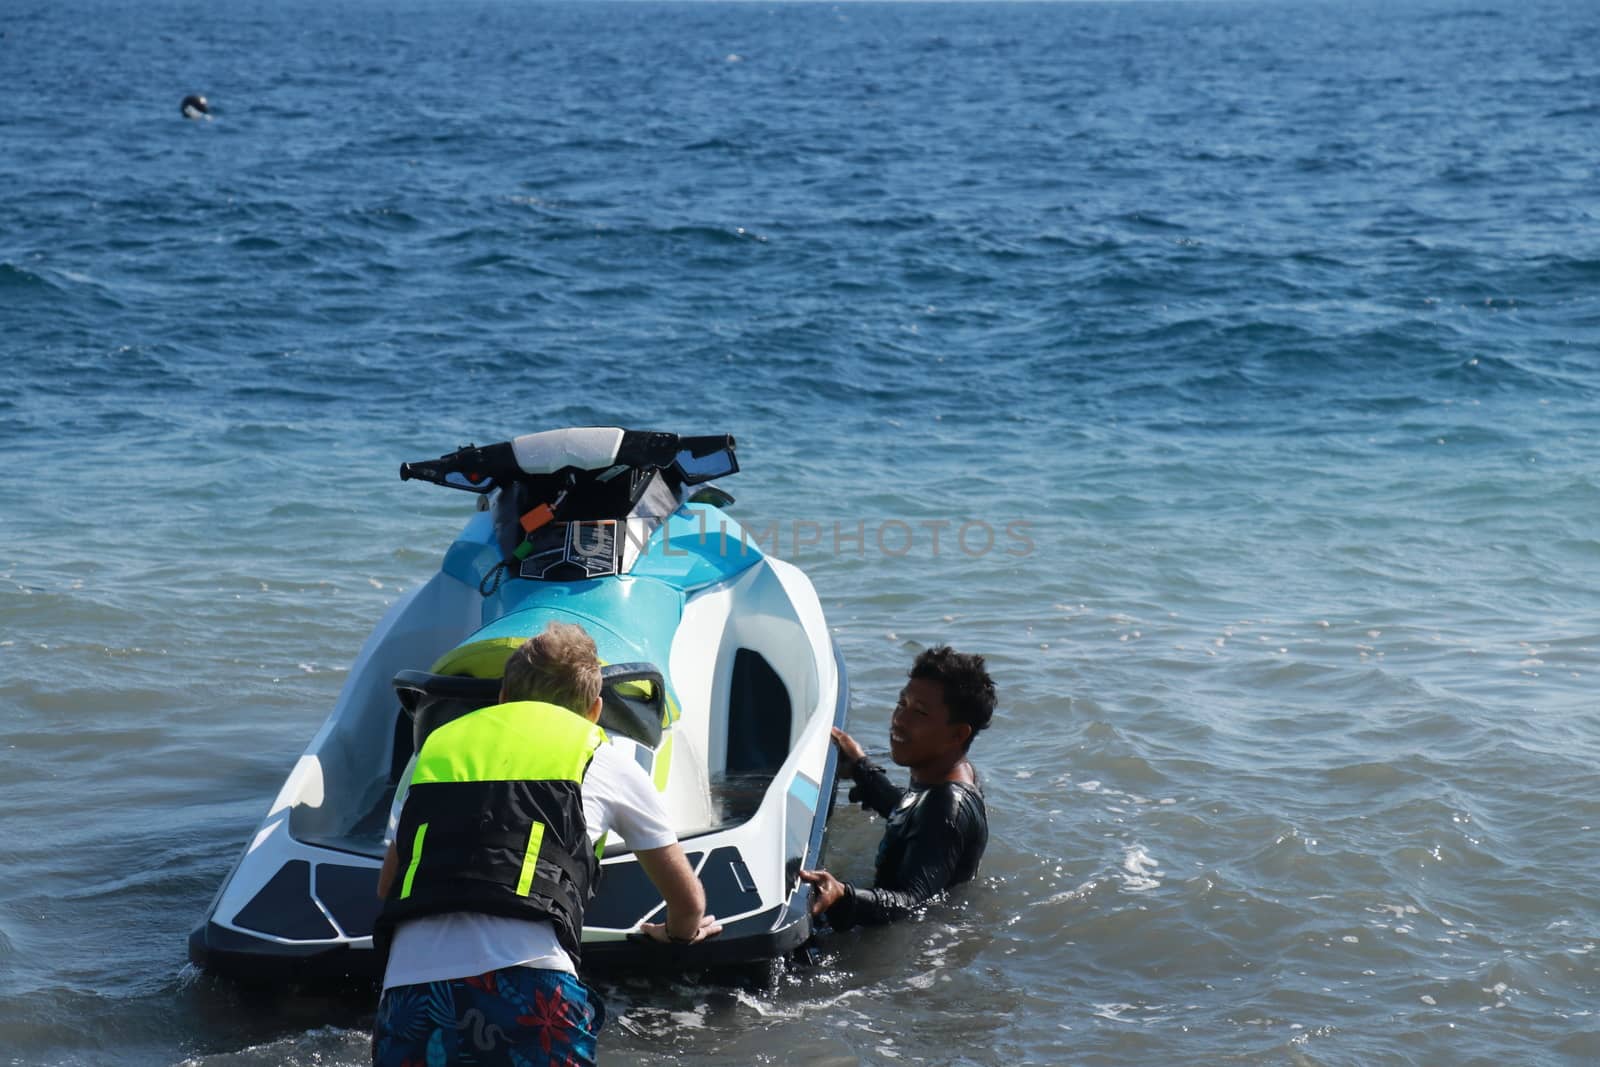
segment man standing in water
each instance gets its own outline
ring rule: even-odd
[[[585,906],[599,873],[597,837],[618,830],[667,904],[667,921],[644,928],[654,939],[693,944],[721,932],[713,917],[704,915],[704,890],[691,870],[650,780],[632,758],[611,747],[596,723],[601,710],[601,674],[594,641],[577,625],[553,623],[513,652],[505,668],[499,704],[471,712],[436,728],[422,743],[378,882],[384,902],[378,928],[394,933],[372,1040],[374,1067],[410,1065],[592,1065],[605,1008],[576,975]]]
[[[885,923],[910,914],[937,894],[974,876],[986,846],[988,833],[985,806],[977,773],[966,757],[974,736],[990,724],[997,697],[982,657],[940,646],[924,651],[916,658],[891,719],[890,752],[894,763],[910,769],[910,789],[899,789],[851,736],[835,728],[832,739],[839,750],[842,773],[850,774],[856,784],[849,797],[889,820],[877,854],[874,888],[864,889],[840,881],[825,870],[802,871],[800,877],[814,887],[812,915],[825,915],[836,930],[859,924]]]

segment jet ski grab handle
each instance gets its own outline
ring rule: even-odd
[[[660,669],[646,662],[610,664],[602,667],[602,709],[599,725],[609,733],[628,737],[654,750],[660,743],[666,716],[666,684]],[[404,669],[396,674],[392,681],[403,710],[412,719],[414,751],[418,751],[431,731],[472,711],[498,703],[501,679],[438,674]]]
[[[675,471],[684,484],[697,484],[737,472],[736,443],[732,435],[679,436],[675,434],[647,431],[623,431],[613,461],[595,469],[606,470],[616,467],[669,469]],[[448,487],[484,494],[529,474],[519,464],[511,441],[479,447],[471,444],[433,460],[401,463],[400,480],[417,479]]]

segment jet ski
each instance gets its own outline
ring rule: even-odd
[[[734,499],[713,481],[738,472],[734,438],[585,427],[538,432],[401,466],[399,476],[478,494],[478,510],[446,552],[439,571],[392,606],[363,645],[331,713],[296,764],[189,940],[189,957],[205,971],[255,982],[380,977],[384,962],[371,937],[379,909],[376,887],[395,792],[431,728],[496,701],[504,662],[518,645],[553,621],[579,623],[595,639],[602,664],[602,728],[650,774],[724,932],[695,947],[660,945],[639,934],[640,923],[662,920],[665,906],[622,839],[608,838],[596,895],[585,913],[583,961],[586,971],[740,967],[765,964],[803,948],[812,933],[807,891],[797,872],[820,865],[837,772],[829,728],[846,723],[848,689],[845,669],[810,580],[796,566],[770,556],[726,510]]]

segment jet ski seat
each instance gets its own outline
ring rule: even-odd
[[[652,750],[659,746],[665,724],[669,719],[664,678],[658,669],[647,663],[627,663],[602,666],[602,708],[599,725],[610,734],[627,737]],[[420,751],[424,740],[433,730],[472,711],[498,702],[501,679],[403,670],[392,679],[403,710],[412,720],[413,751]]]
[[[602,669],[602,709],[598,724],[609,733],[629,737],[652,751],[660,745],[665,726],[677,716],[669,707],[666,686],[662,673],[652,664],[644,662],[606,664]]]
[[[425,738],[439,727],[474,710],[497,703],[500,687],[500,679],[438,674],[405,669],[395,675],[393,683],[403,711],[412,719],[413,751],[420,751]]]

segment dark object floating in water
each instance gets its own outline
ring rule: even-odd
[[[182,115],[187,119],[195,119],[210,115],[209,104],[203,95],[192,94],[183,98],[180,107]]]

